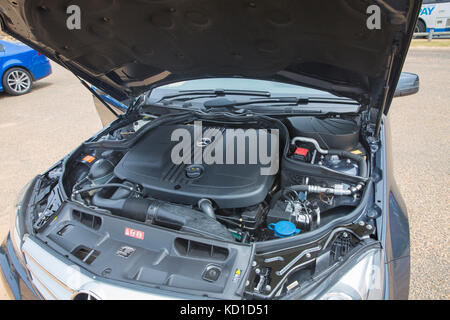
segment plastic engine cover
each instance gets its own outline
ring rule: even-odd
[[[355,121],[338,118],[333,118],[321,119],[313,117],[288,117],[291,137],[301,136],[316,139],[321,147],[327,149],[336,149],[349,150],[358,145],[359,141],[359,126]]]
[[[174,125],[172,126],[160,126],[147,133],[122,159],[114,170],[115,175],[121,179],[128,180],[142,185],[148,195],[159,199],[177,203],[194,205],[202,198],[208,198],[215,202],[219,208],[240,208],[255,205],[263,201],[274,181],[274,176],[261,175],[261,168],[269,166],[262,166],[257,156],[257,164],[249,164],[249,142],[245,143],[246,164],[237,164],[237,147],[239,138],[226,140],[225,128],[215,128],[223,133],[223,164],[174,164],[171,158],[172,149],[180,141],[171,141],[172,132],[179,128],[187,129],[191,134],[192,140],[194,140],[194,126],[182,125]],[[234,164],[225,164],[227,150],[233,150],[228,148],[234,148]],[[194,155],[194,144],[199,141],[191,141],[191,155]],[[267,150],[270,150],[270,137],[268,133],[267,138]],[[243,130],[235,132],[237,136],[245,134]],[[204,132],[208,128],[202,128]]]

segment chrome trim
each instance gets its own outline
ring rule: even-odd
[[[40,269],[56,282],[61,286],[68,291],[75,292],[75,291],[70,288],[58,279],[53,275],[51,274],[44,268],[31,256],[25,251],[23,251],[26,257],[33,261]],[[28,268],[28,264],[27,262],[27,267],[31,274],[33,275],[33,272]]]
[[[175,299],[192,299],[194,296],[147,287],[114,281],[98,277],[55,252],[33,237],[29,236],[24,239],[22,250],[25,256],[26,267],[29,274],[32,285],[44,299],[52,299],[67,300],[72,299],[77,295],[81,293],[87,294],[99,300],[104,300],[113,299],[118,300],[133,299],[152,300]]]
[[[37,281],[40,285],[42,287],[52,296],[54,300],[59,300],[46,285],[41,282],[38,277],[36,277],[34,273],[30,270],[28,270],[31,276],[31,279]],[[42,299],[43,299],[45,295],[39,290],[37,286],[34,285],[34,283],[33,283],[34,289],[38,292]]]
[[[71,298],[71,300],[74,300],[76,297],[77,296],[81,294],[85,294],[89,296],[89,297],[93,297],[95,299],[90,299],[90,298],[86,300],[102,300],[97,295],[90,291],[79,291],[81,292],[76,292]]]

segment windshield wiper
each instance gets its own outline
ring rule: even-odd
[[[229,95],[255,96],[266,97],[270,97],[271,93],[266,91],[242,90],[233,90],[217,89],[212,90],[186,90],[180,91],[175,94],[164,96],[159,101],[170,99],[187,97],[183,99],[175,99],[177,100],[186,101],[204,97],[206,96],[217,97]]]
[[[309,102],[309,98],[289,97],[276,97],[278,98],[273,98],[253,100],[246,101],[240,102],[233,101],[225,98],[220,98],[209,100],[204,103],[204,107],[207,109],[218,108],[226,108],[257,104],[276,104],[280,103],[294,105],[307,105]]]
[[[305,97],[270,97],[272,98],[260,99],[256,99],[244,101],[233,101],[226,98],[220,98],[209,100],[204,103],[204,107],[207,109],[216,108],[234,108],[242,106],[250,105],[263,104],[267,106],[281,104],[285,106],[292,106],[307,105],[312,103],[323,104],[337,104],[354,105],[358,105],[357,102],[350,99],[342,98],[327,98]]]

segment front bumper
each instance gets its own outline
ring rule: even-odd
[[[17,255],[9,235],[0,247],[0,277],[11,298],[28,300],[33,299],[61,300],[84,299],[120,300],[129,299],[157,300],[170,299],[192,299],[192,296],[185,295],[164,291],[154,288],[143,287],[99,277],[74,264],[69,260],[50,249],[38,240],[27,236],[22,246],[23,260]],[[385,285],[390,285],[388,280]],[[384,299],[389,298],[385,294]]]
[[[22,264],[14,251],[9,233],[8,235],[0,247],[0,278],[3,283],[3,285],[11,299],[22,300],[31,300],[40,299],[41,297],[33,287],[30,278],[26,269]]]

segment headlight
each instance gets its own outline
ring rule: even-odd
[[[315,290],[315,293],[309,294],[307,298],[311,299],[328,300],[379,300],[384,298],[384,272],[385,268],[384,259],[384,250],[377,248],[375,249],[370,249],[359,256],[349,265],[344,269],[337,272]]]
[[[17,208],[20,207],[24,199],[24,197],[31,184],[33,181],[34,180],[30,180],[19,192],[16,197],[15,203],[15,207]]]
[[[19,215],[20,211],[24,205],[28,205],[24,201],[25,196],[31,185],[34,180],[34,178],[24,186],[18,194],[16,198],[15,205],[15,210],[10,213],[10,235],[13,246],[17,253],[21,252],[20,251],[21,244],[24,231],[20,229],[20,224],[18,223]]]

